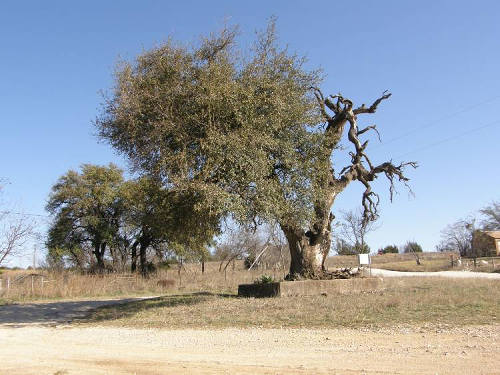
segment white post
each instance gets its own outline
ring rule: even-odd
[[[10,289],[10,277],[8,277],[7,280],[7,291],[11,290]]]
[[[34,294],[34,277],[32,274],[31,279],[31,292],[33,296]]]
[[[0,279],[0,292],[2,289],[2,285],[3,279]]]

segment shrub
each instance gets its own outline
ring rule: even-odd
[[[276,280],[272,277],[274,276],[266,275],[262,275],[262,276],[254,281],[254,284],[267,284],[276,282]]]

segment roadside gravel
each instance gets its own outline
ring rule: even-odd
[[[400,327],[378,330],[362,329],[327,329],[321,330],[297,329],[148,330],[107,327],[80,327],[60,326],[56,327],[26,326],[19,328],[0,327],[0,353],[1,373],[5,375],[18,374],[32,375],[37,374],[146,374],[340,374],[500,374],[500,357],[498,353],[499,325],[460,328],[438,327]]]

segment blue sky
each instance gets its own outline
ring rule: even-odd
[[[292,50],[307,56],[311,67],[322,67],[327,77],[322,87],[325,93],[341,92],[359,103],[369,103],[388,88],[394,95],[380,106],[377,114],[359,119],[364,124],[377,123],[383,142],[371,141],[371,156],[376,163],[386,159],[419,161],[420,169],[408,172],[415,197],[409,197],[403,187],[391,205],[388,201],[387,185],[381,181],[376,184],[382,198],[380,228],[368,238],[372,249],[391,243],[400,244],[414,239],[430,252],[439,240],[439,231],[448,224],[473,212],[499,197],[500,174],[498,170],[499,162],[500,125],[498,111],[500,104],[500,2],[494,1],[369,1],[345,2],[331,1],[210,1],[79,1],[2,1],[0,5],[0,177],[9,179],[4,198],[26,212],[42,214],[50,188],[61,174],[84,163],[105,164],[112,161],[125,167],[125,162],[107,145],[98,142],[91,122],[98,113],[101,98],[99,91],[111,88],[113,68],[119,56],[129,59],[170,36],[181,41],[196,42],[202,34],[217,30],[226,22],[240,25],[242,45],[253,40],[254,30],[264,28],[269,17],[277,15],[280,40]],[[338,198],[334,211],[356,207],[360,201],[361,187],[353,185]]]

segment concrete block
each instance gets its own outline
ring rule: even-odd
[[[278,297],[301,296],[326,295],[333,294],[348,294],[379,290],[383,289],[383,278],[362,278],[323,280],[284,281],[280,282],[263,284],[245,284],[239,285],[238,292],[238,296],[247,297]]]

